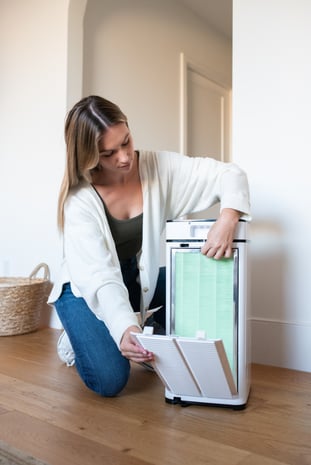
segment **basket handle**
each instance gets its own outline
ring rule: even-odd
[[[41,263],[37,265],[30,275],[29,278],[35,278],[38,272],[41,268],[44,268],[44,277],[42,277],[46,280],[50,280],[50,273],[48,265],[44,263]]]

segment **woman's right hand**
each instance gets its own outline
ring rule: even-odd
[[[123,356],[134,362],[151,362],[155,359],[153,353],[146,350],[142,347],[138,343],[131,334],[132,332],[141,333],[141,330],[136,326],[130,326],[124,333],[121,340],[120,347],[121,352]]]

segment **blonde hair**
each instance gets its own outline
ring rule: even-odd
[[[71,189],[77,186],[83,181],[91,182],[91,171],[97,167],[99,159],[98,143],[104,132],[110,127],[116,124],[123,122],[127,124],[127,118],[117,105],[101,97],[92,95],[81,100],[70,110],[67,116],[65,124],[66,160],[65,170],[60,190],[58,202],[58,227],[62,231],[64,227],[64,206]]]

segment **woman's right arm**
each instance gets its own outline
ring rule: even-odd
[[[84,298],[89,307],[93,311],[97,318],[105,322],[113,338],[120,348],[121,339],[128,328],[134,326],[139,329],[137,318],[130,304],[127,288],[124,284],[116,251],[109,227],[106,223],[104,211],[101,205],[97,203],[97,197],[93,198],[92,192],[87,191],[79,192],[70,198],[66,205],[65,212],[64,245],[64,252],[74,293]]]

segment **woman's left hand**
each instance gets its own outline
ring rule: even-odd
[[[217,221],[213,225],[209,231],[207,239],[204,245],[201,250],[202,254],[203,254],[210,258],[219,259],[223,257],[230,258],[232,254],[232,245],[234,237],[236,227],[238,223],[241,213],[238,211],[231,209],[223,209]]]

